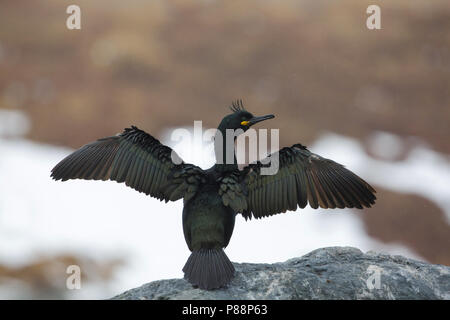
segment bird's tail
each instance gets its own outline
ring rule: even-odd
[[[219,288],[229,283],[234,276],[235,270],[233,265],[222,249],[201,249],[199,250],[194,250],[191,254],[183,268],[184,276],[190,283],[202,289],[210,290],[212,289]]]

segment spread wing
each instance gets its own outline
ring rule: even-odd
[[[246,219],[252,217],[259,218],[297,209],[297,207],[303,208],[309,203],[312,208],[356,208],[371,207],[375,202],[375,190],[365,181],[343,166],[333,161],[312,153],[299,143],[291,147],[287,147],[271,155],[272,160],[278,155],[279,163],[279,171],[273,175],[261,175],[261,169],[270,165],[259,162],[250,165],[245,168],[246,172],[244,183],[248,191],[247,196],[247,209],[242,214]]]
[[[165,201],[174,201],[183,197],[187,200],[194,195],[199,185],[204,179],[203,170],[196,166],[183,163],[172,149],[162,144],[156,138],[133,126],[124,130],[121,134],[101,139],[85,145],[68,156],[56,165],[52,170],[51,176],[56,180],[80,179],[91,180],[111,180],[124,183],[128,186],[138,191]]]

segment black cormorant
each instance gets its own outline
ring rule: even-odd
[[[234,227],[236,214],[241,214],[246,219],[265,217],[304,207],[309,203],[312,208],[356,208],[371,207],[375,202],[375,190],[365,181],[338,163],[315,154],[299,143],[283,148],[273,155],[278,156],[278,172],[273,175],[262,175],[260,170],[269,165],[262,160],[238,169],[234,152],[235,137],[227,140],[226,129],[241,129],[245,131],[251,126],[261,121],[273,118],[273,114],[257,118],[243,108],[242,101],[236,101],[231,108],[233,112],[223,119],[218,128],[224,139],[222,144],[215,143],[216,164],[208,170],[203,170],[197,166],[179,161],[173,161],[174,151],[150,135],[134,126],[115,136],[107,137],[85,145],[65,158],[53,168],[51,175],[55,180],[81,179],[92,180],[111,180],[122,182],[138,191],[165,201],[174,201],[184,198],[184,207],[182,216],[184,236],[191,253],[183,269],[185,277],[189,282],[202,289],[212,289],[221,287],[230,282],[234,275],[235,269],[223,250],[229,243]],[[233,143],[232,163],[226,163],[226,146]]]

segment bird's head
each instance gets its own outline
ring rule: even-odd
[[[255,116],[243,108],[242,100],[239,100],[235,102],[234,101],[230,109],[234,112],[224,117],[218,128],[222,130],[231,129],[236,130],[241,129],[245,132],[253,125],[259,122],[270,119],[274,118],[274,115],[271,114],[262,116]]]

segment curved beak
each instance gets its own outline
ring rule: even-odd
[[[273,114],[269,114],[269,115],[260,116],[258,117],[254,117],[249,120],[249,124],[250,126],[262,121],[274,118],[275,116]]]

